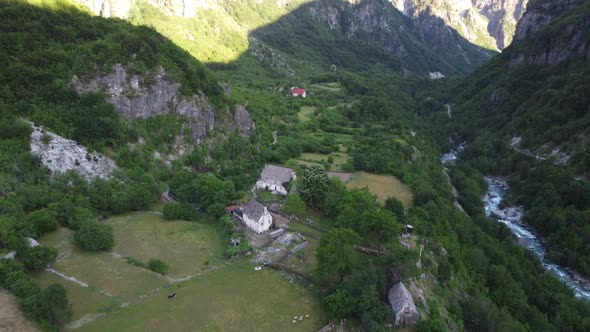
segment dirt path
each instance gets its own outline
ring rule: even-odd
[[[0,289],[0,331],[5,332],[36,332],[40,330],[31,322],[26,319],[19,308],[16,298],[8,293],[4,290]]]
[[[449,118],[452,118],[452,114],[451,107],[449,104],[444,104],[444,105],[447,109],[447,114]]]

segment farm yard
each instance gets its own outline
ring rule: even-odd
[[[39,243],[58,248],[58,259],[51,267],[54,272],[48,270],[36,273],[32,276],[44,287],[54,282],[65,286],[73,311],[69,329],[84,331],[124,330],[131,331],[172,329],[177,330],[214,330],[233,331],[276,330],[295,331],[320,329],[327,321],[320,302],[314,290],[294,282],[287,274],[265,268],[261,271],[254,271],[254,264],[247,262],[252,258],[244,258],[233,261],[224,261],[221,233],[215,224],[199,222],[173,221],[164,221],[159,213],[147,212],[117,216],[106,220],[114,227],[115,245],[112,252],[86,252],[79,249],[73,244],[73,231],[61,228],[40,238]],[[131,257],[146,262],[152,258],[161,259],[170,266],[169,274],[164,276],[126,262],[125,257]],[[167,294],[177,292],[178,298],[169,301]],[[248,304],[257,303],[251,310],[244,310]]]

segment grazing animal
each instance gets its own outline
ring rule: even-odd
[[[168,295],[168,299],[175,299],[177,294],[175,293],[171,293],[173,294]]]

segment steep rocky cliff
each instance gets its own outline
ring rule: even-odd
[[[484,47],[493,48],[501,50],[508,46],[512,40],[516,25],[523,13],[528,0],[389,0],[397,9],[414,20],[425,36],[436,37],[447,26],[452,27],[462,36],[473,43]]]
[[[530,64],[553,65],[564,61],[573,55],[580,55],[590,61],[590,41],[587,36],[590,29],[590,17],[588,13],[589,3],[582,0],[553,0],[549,1],[532,1],[529,8],[520,21],[516,31],[514,48],[510,53],[510,68],[523,63]],[[561,14],[567,17],[560,18]],[[551,27],[546,28],[551,22]]]
[[[252,123],[250,116],[244,107],[237,106],[233,115],[227,108],[215,112],[205,96],[201,93],[196,93],[191,96],[183,96],[179,94],[180,84],[167,79],[165,70],[161,67],[144,75],[130,75],[122,64],[114,64],[110,73],[106,74],[96,73],[92,78],[83,80],[74,75],[70,83],[79,93],[104,91],[109,101],[121,114],[125,119],[140,119],[174,112],[186,116],[193,140],[199,145],[203,142],[209,132],[217,128],[229,128],[237,131],[241,134],[246,136],[250,134]]]
[[[367,0],[354,4],[338,1],[316,1],[310,7],[310,14],[319,21],[323,22],[329,26],[331,30],[336,30],[348,36],[374,42],[382,46],[388,51],[401,58],[413,56],[416,61],[420,61],[415,55],[422,51],[424,57],[433,52],[434,56],[439,58],[439,63],[454,63],[460,66],[469,67],[483,63],[491,57],[492,53],[470,43],[448,26],[438,17],[431,15],[423,18],[422,26],[432,27],[428,29],[424,29],[399,13],[387,1],[379,0]],[[448,72],[442,66],[438,68],[431,68],[431,70],[439,70],[448,75]]]

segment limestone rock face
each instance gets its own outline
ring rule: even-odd
[[[386,0],[365,0],[352,5],[347,2],[323,1],[315,1],[310,8],[310,15],[330,28],[336,30],[349,37],[355,37],[371,41],[380,45],[392,54],[400,58],[410,57],[423,51],[418,43],[422,43],[436,53],[432,56],[439,56],[448,62],[460,63],[467,68],[487,61],[493,53],[478,46],[468,42],[456,31],[450,27],[428,7],[418,9],[412,0],[398,0],[391,3]],[[430,68],[440,70],[446,73],[443,69]],[[402,13],[395,9],[402,9]]]
[[[523,16],[518,25],[514,37],[515,41],[525,40],[524,39],[540,30],[544,26],[550,22],[554,18],[560,15],[564,12],[582,3],[584,0],[552,0],[548,1],[534,1]]]
[[[553,0],[549,1],[536,1],[531,4],[522,18],[517,27],[515,37],[515,42],[522,44],[528,44],[529,46],[517,49],[511,54],[510,67],[515,67],[522,63],[545,65],[552,65],[564,61],[573,55],[581,55],[590,61],[590,43],[584,38],[584,34],[590,26],[590,19],[586,17],[566,23],[561,26],[557,35],[541,44],[529,40],[529,37],[535,34],[548,24],[552,19],[577,6],[583,3],[583,0]]]
[[[39,157],[44,165],[54,174],[62,173],[72,170],[78,171],[82,176],[88,180],[92,180],[96,177],[105,178],[110,178],[112,173],[116,168],[115,162],[104,155],[94,152],[90,153],[85,147],[78,145],[75,141],[64,138],[58,135],[38,127],[33,126],[33,130],[31,134],[30,149],[32,154]]]
[[[105,75],[98,73],[91,79],[82,81],[74,75],[70,83],[78,93],[104,91],[110,103],[127,119],[141,119],[173,112],[186,116],[193,140],[198,144],[202,143],[210,132],[218,125],[213,109],[203,94],[199,92],[188,97],[179,95],[180,83],[171,82],[167,79],[165,70],[161,67],[144,75],[129,75],[124,67],[120,64],[114,64],[111,72]],[[250,116],[243,107],[236,121],[240,120],[240,124],[233,127],[240,128],[240,132],[249,134],[251,125]],[[220,114],[231,119],[231,114]]]
[[[217,4],[218,0],[146,0],[151,4],[156,7],[161,9],[165,13],[171,16],[194,17],[199,9],[209,9],[213,7]],[[105,17],[116,17],[124,19],[129,17],[132,9],[135,5],[137,1],[135,0],[75,0],[78,2],[88,7],[94,14]]]
[[[243,106],[237,105],[234,112],[233,117],[234,122],[238,129],[240,133],[245,136],[249,136],[252,128],[252,121],[250,115]]]
[[[132,8],[135,4],[135,0],[75,0],[84,5],[90,9],[94,13],[101,16],[105,17],[109,17],[128,18],[130,12]]]
[[[523,14],[527,4],[528,0],[389,0],[394,6],[408,17],[412,18],[425,35],[435,37],[437,32],[443,31],[445,26],[452,28],[469,41],[480,46],[502,50],[511,43],[517,23]]]

